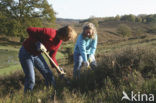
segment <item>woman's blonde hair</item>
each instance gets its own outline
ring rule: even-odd
[[[93,31],[93,32],[90,37],[90,38],[94,39],[96,34],[97,34],[96,28],[94,24],[89,22],[86,22],[85,24],[84,22],[82,35],[85,36],[85,30],[88,29],[92,29]]]
[[[60,37],[67,38],[68,39],[69,38],[74,41],[75,41],[76,37],[77,37],[77,33],[76,32],[72,27],[67,25],[68,26],[63,27],[58,30],[57,31]]]

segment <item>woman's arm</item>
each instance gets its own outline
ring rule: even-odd
[[[86,42],[83,38],[82,35],[78,40],[78,46],[80,51],[81,57],[82,55],[83,61],[85,61],[86,63],[87,59],[86,48]]]
[[[95,53],[97,46],[97,34],[95,38],[91,43],[90,55],[91,54],[95,54]]]

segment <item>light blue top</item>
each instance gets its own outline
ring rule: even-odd
[[[97,46],[97,36],[96,34],[94,39],[89,38],[85,37],[87,38],[84,38],[81,33],[78,37],[77,41],[75,46],[74,53],[80,53],[83,59],[83,61],[87,61],[87,54],[92,55],[93,54],[94,56]]]

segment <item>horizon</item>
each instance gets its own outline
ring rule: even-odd
[[[81,19],[73,18],[68,18],[56,17],[56,19],[65,19],[69,20],[67,19],[76,20],[85,20],[90,18]],[[126,15],[132,15],[136,16],[143,15],[156,15],[156,13],[152,14],[137,14],[139,15],[129,14],[119,15],[120,17]],[[97,18],[105,18],[114,17],[116,16],[109,16],[105,17],[94,17]],[[118,15],[117,13],[116,17],[117,15]]]

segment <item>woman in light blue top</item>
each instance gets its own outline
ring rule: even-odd
[[[94,57],[97,45],[97,34],[95,26],[91,23],[88,23],[88,22],[84,25],[83,30],[83,32],[79,35],[75,46],[74,53],[74,66],[73,75],[75,79],[81,78],[80,77],[80,71],[82,64],[85,64],[83,65],[87,67],[91,67],[91,69],[94,69],[96,66],[95,55]]]

